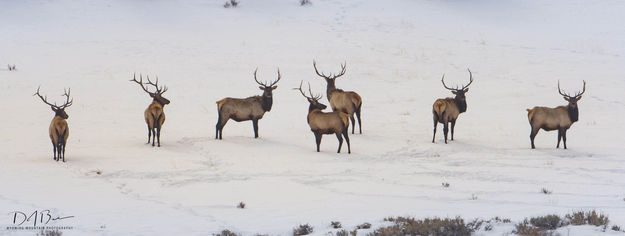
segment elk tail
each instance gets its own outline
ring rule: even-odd
[[[224,103],[226,102],[227,98],[223,98],[225,99],[222,99],[216,102],[218,109],[218,111],[221,111],[221,109]]]
[[[150,112],[150,114],[152,118],[152,129],[156,129],[157,127],[157,120],[154,114],[155,113]]]
[[[63,132],[64,133],[60,133],[58,129],[56,127],[55,130],[57,137],[57,143],[54,145],[59,145],[57,144],[61,142],[62,139],[63,141],[66,134],[67,130],[68,129],[64,129]]]
[[[358,110],[359,108],[360,110],[360,108],[362,104],[362,99],[358,94],[354,92],[352,98],[352,102]]]
[[[439,119],[442,118],[443,113],[446,108],[446,106],[445,102],[441,101],[442,100],[438,100],[434,103],[433,108],[433,110],[439,118]]]
[[[162,118],[162,114],[163,113],[159,114],[158,118],[154,120],[154,124],[155,122],[154,127],[158,129],[162,128],[159,126],[161,126],[160,119]]]
[[[532,109],[526,109],[526,110],[528,113],[528,119],[531,124],[532,122],[533,117],[534,115],[534,111],[536,110]]]
[[[339,114],[340,117],[343,123],[346,128],[349,127],[349,121],[351,116],[348,113],[340,111]]]

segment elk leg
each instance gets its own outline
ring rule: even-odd
[[[162,114],[160,114],[156,121],[156,125],[155,123],[157,133],[155,134],[157,135],[158,147],[162,146],[160,144],[160,136],[162,124],[163,122],[159,121],[162,119]]]
[[[222,139],[222,135],[223,129],[228,121],[230,119],[228,118],[221,118],[220,116],[220,121],[222,122],[218,123],[219,130],[218,128],[219,133],[219,137],[220,141]]]
[[[150,144],[151,134],[152,136],[152,130],[148,124],[148,140],[146,144]]]
[[[65,146],[66,143],[64,142],[60,145],[62,145],[62,161],[65,162],[65,148],[66,144]]]
[[[538,128],[533,128],[532,126],[530,136],[531,144],[531,148],[534,149],[535,149],[534,140],[537,134],[540,129]]]
[[[157,132],[156,128],[153,128],[152,131],[152,142],[151,142],[153,147],[155,146],[156,140]]]
[[[432,143],[435,143],[435,136],[437,128],[438,118],[437,114],[435,112],[433,115],[433,123],[434,121],[433,134]]]
[[[152,139],[152,145],[154,148],[155,144],[157,132],[156,130],[157,124],[157,120],[155,116],[153,115],[155,114],[151,114],[152,118],[152,134],[153,132]]]
[[[314,135],[315,135],[317,150],[317,152],[320,152],[320,148],[321,138],[322,137],[320,133],[317,131],[313,131]]]
[[[159,126],[156,131],[158,133],[156,133],[158,145],[158,147],[162,146],[160,144],[160,139],[161,127]]]
[[[57,145],[57,161],[60,161],[62,157],[62,144],[60,141]]]
[[[218,115],[218,120],[216,124],[216,128],[215,139],[218,139],[220,130],[221,130],[221,125],[220,125],[222,120],[221,115]]]
[[[559,148],[560,142],[562,138],[562,131],[560,128],[558,131],[558,139],[556,148]]]
[[[337,153],[340,153],[341,147],[342,147],[343,139],[341,135],[341,133],[337,132],[335,133],[339,142],[338,150]]]
[[[356,125],[355,119],[353,113],[350,117],[350,118],[352,125],[352,134],[354,134],[355,125]]]
[[[564,146],[564,149],[567,149],[566,138],[566,131],[568,130],[564,129],[563,129],[562,133],[562,137]]]
[[[456,120],[452,120],[451,123],[451,139],[453,142],[454,138],[454,132],[455,128]]]
[[[355,113],[358,121],[359,126],[359,130],[360,134],[362,134],[361,119],[360,114],[361,116],[361,106],[360,106],[356,109]]]
[[[258,119],[253,119],[252,121],[254,130],[255,138],[258,138]]]
[[[447,122],[446,121],[444,124],[444,130],[443,128],[444,134],[444,138],[446,145],[447,143],[448,136],[449,126]]]
[[[53,142],[52,141],[53,149],[53,160],[55,160],[56,162],[57,158],[56,156],[57,154],[56,147],[57,149],[57,147],[55,143]]]
[[[352,154],[351,153],[350,141],[348,135],[348,130],[346,129],[344,129],[342,133],[346,141],[348,148],[348,154]]]

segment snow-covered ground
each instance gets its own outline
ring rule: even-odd
[[[223,9],[224,0],[166,1],[3,1],[0,5],[0,64],[16,64],[18,71],[0,70],[0,157],[0,234],[32,234],[36,231],[11,230],[13,211],[31,212],[50,209],[53,216],[73,216],[47,225],[75,227],[63,235],[205,235],[226,229],[245,234],[261,233],[288,235],[297,224],[311,223],[318,235],[330,231],[330,221],[340,221],[347,230],[368,221],[378,228],[388,216],[488,218],[498,216],[518,222],[526,217],[555,213],[562,215],[579,209],[596,209],[610,216],[611,224],[625,226],[625,149],[623,142],[625,106],[625,64],[625,4],[621,1],[588,0],[526,1],[395,0],[383,1],[347,0],[312,0],[313,5],[301,8],[296,0],[241,0],[239,8]],[[339,88],[357,91],[363,98],[363,134],[351,135],[352,154],[336,154],[336,137],[324,136],[320,153],[315,152],[314,138],[306,122],[308,103],[294,88],[303,80],[311,83],[314,92],[325,93],[325,82],[313,73],[313,58],[324,73],[337,73],[341,62],[347,61],[347,74],[336,81]],[[274,80],[278,66],[283,77],[274,93],[274,107],[260,122],[260,139],[253,139],[252,123],[229,122],[223,132],[224,140],[215,140],[216,101],[224,97],[244,97],[261,94],[251,74],[257,66],[260,80]],[[558,79],[565,90],[575,93],[586,79],[588,89],[579,103],[580,119],[568,132],[568,150],[555,149],[557,133],[541,131],[536,140],[537,149],[531,151],[526,107],[565,105],[556,88]],[[432,124],[431,106],[435,99],[453,95],[441,86],[440,77],[445,72],[448,84],[468,83],[467,67],[473,71],[475,80],[467,94],[468,110],[457,121],[455,141],[444,145],[440,125],[436,144],[431,144]],[[170,89],[164,96],[171,100],[161,137],[162,148],[145,145],[147,133],[142,113],[151,100],[131,79],[134,72],[158,76]],[[75,105],[67,109],[70,131],[66,163],[54,162],[47,132],[53,112],[32,94],[41,84],[41,92],[59,101],[64,87],[71,87]],[[582,226],[560,232],[575,235],[601,234],[597,228]],[[510,224],[477,234],[500,235],[513,231]],[[240,202],[246,203],[245,210],[235,207]],[[553,193],[542,194],[542,187]]]

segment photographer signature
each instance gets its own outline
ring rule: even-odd
[[[37,211],[37,210],[29,214],[19,211],[13,211],[8,214],[13,216],[13,225],[20,226],[26,223],[32,223],[34,228],[39,224],[47,225],[51,221],[58,221],[75,217],[73,216],[59,216],[53,217],[50,210]]]

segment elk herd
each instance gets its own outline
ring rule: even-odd
[[[346,74],[346,63],[342,63],[340,71],[335,74],[320,73],[314,60],[313,67],[316,74],[326,81],[326,96],[331,108],[332,112],[325,112],[326,106],[320,102],[322,95],[314,95],[308,82],[308,96],[302,88],[304,81],[300,81],[300,86],[296,88],[309,103],[307,122],[315,138],[317,152],[319,153],[322,135],[327,134],[335,134],[338,140],[338,149],[336,153],[340,153],[343,141],[347,144],[348,153],[352,153],[349,135],[350,120],[352,127],[352,134],[355,133],[356,119],[358,123],[358,132],[362,134],[361,118],[362,98],[359,94],[353,91],[345,91],[336,87],[336,79]],[[251,120],[253,125],[254,137],[258,139],[258,123],[265,113],[271,111],[273,103],[273,90],[277,89],[277,84],[281,78],[280,69],[277,70],[277,77],[274,81],[262,83],[257,79],[257,68],[253,74],[255,82],[259,85],[259,89],[263,91],[262,95],[251,96],[246,98],[235,98],[227,97],[217,101],[217,121],[215,129],[215,139],[222,139],[223,129],[229,119],[239,122]],[[530,136],[531,149],[535,149],[534,140],[540,128],[546,131],[558,130],[558,141],[555,148],[559,148],[561,140],[566,150],[566,133],[573,123],[578,122],[579,112],[577,104],[586,90],[586,84],[584,80],[582,90],[573,96],[562,91],[558,80],[558,92],[569,104],[553,108],[537,106],[526,111],[531,129]],[[467,111],[466,95],[469,91],[469,87],[474,81],[472,72],[468,69],[469,79],[468,84],[453,88],[447,86],[445,82],[445,75],[440,79],[444,88],[452,92],[454,97],[436,99],[432,106],[433,124],[434,125],[432,143],[435,143],[436,132],[438,123],[443,125],[444,142],[448,144],[448,132],[451,125],[451,136],[450,140],[454,140],[454,133],[456,122],[460,114]],[[171,102],[162,95],[167,91],[167,86],[159,86],[158,76],[153,82],[147,75],[145,82],[141,73],[137,81],[135,73],[130,81],[136,84],[153,99],[151,103],[143,113],[148,130],[148,139],[147,144],[161,146],[160,141],[161,131],[166,117],[163,107]],[[69,136],[68,115],[64,110],[73,104],[70,89],[65,90],[62,96],[66,99],[60,106],[55,103],[50,103],[45,95],[40,95],[40,86],[34,95],[38,96],[46,105],[50,106],[55,115],[49,126],[49,136],[53,146],[53,159],[57,161],[61,160],[65,163],[65,154],[66,144]],[[9,66],[9,70],[15,70],[15,66]]]

